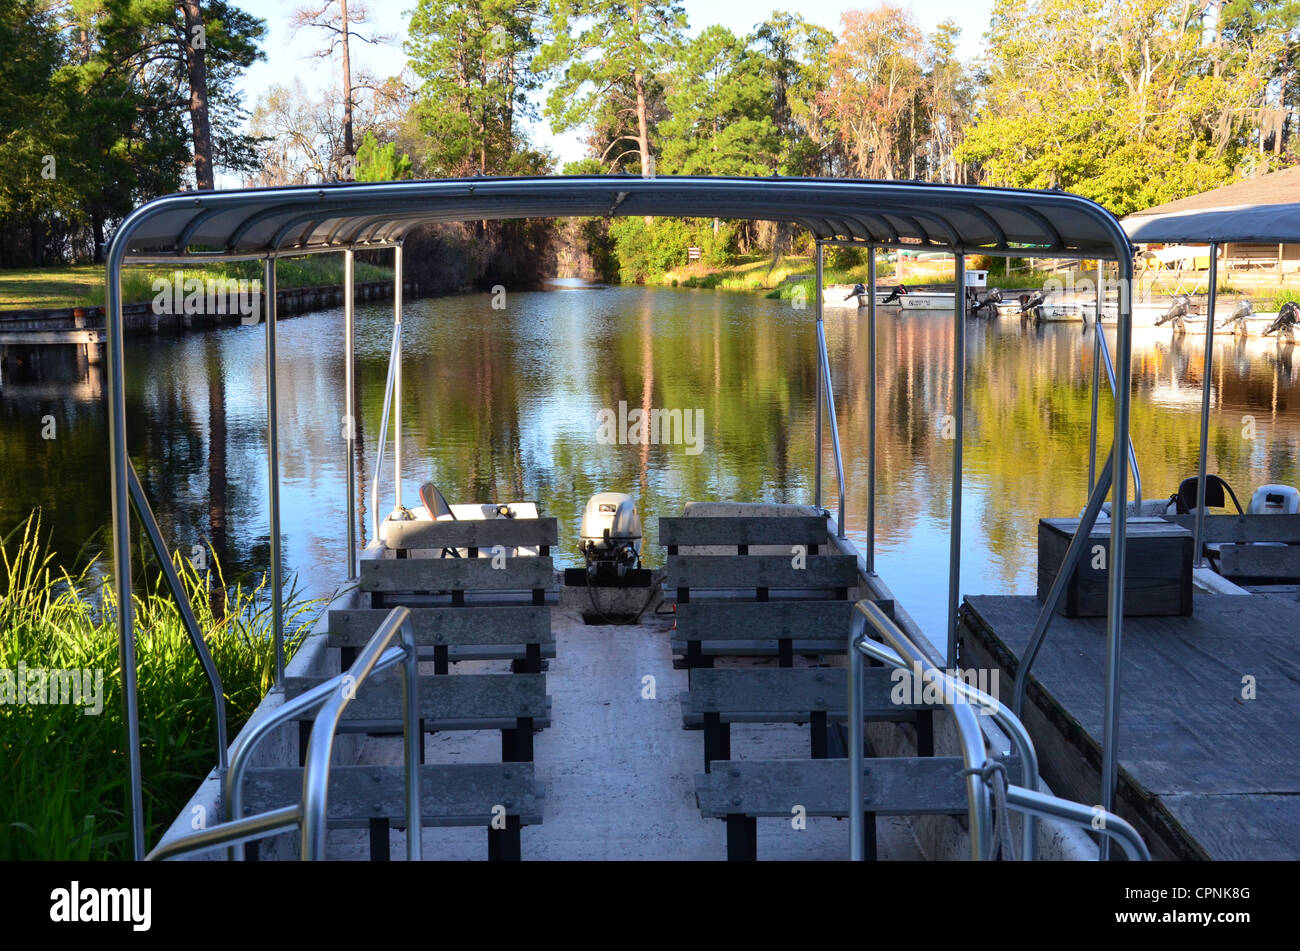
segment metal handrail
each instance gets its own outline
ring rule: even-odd
[[[817,325],[821,369],[825,383],[823,389],[834,453],[838,483],[838,516],[837,535],[841,538],[845,537],[845,481],[837,418],[831,381],[828,356],[823,323],[819,318]]]
[[[1151,861],[1151,856],[1148,847],[1135,828],[1121,817],[1112,812],[1011,784],[1006,788],[1007,806],[1025,814],[1027,822],[1031,816],[1057,819],[1101,833],[1105,837],[1117,840],[1129,859],[1135,861]]]
[[[1018,717],[994,697],[964,682],[945,673],[943,690],[952,689],[955,694],[993,718],[1008,734],[1023,765],[1022,777],[1030,789],[1037,790],[1041,784],[1038,759],[1031,737]],[[859,652],[901,670],[913,671],[897,653],[861,636],[855,643]],[[1022,852],[1027,860],[1033,860],[1036,853],[1036,823],[1028,817],[1024,826]]]
[[[127,460],[127,475],[130,500],[148,537],[156,559],[177,605],[181,620],[201,665],[213,698],[218,767],[224,770],[228,765],[228,727],[222,678],[207,646],[187,594],[181,582],[133,464]]]
[[[395,386],[395,371],[400,358],[401,334],[402,326],[400,322],[395,322],[382,413],[376,461],[371,490],[371,504],[373,524],[372,539],[377,543],[380,539],[380,525],[383,520],[378,513],[379,483],[388,433],[390,412]]]
[[[416,642],[408,607],[398,606],[390,611],[349,670],[320,684],[247,727],[236,741],[224,783],[227,822],[157,847],[147,858],[158,859],[203,850],[219,844],[230,844],[229,859],[238,858],[234,844],[297,825],[301,834],[303,859],[318,859],[323,855],[326,793],[333,738],[340,716],[370,675],[399,663],[403,666],[403,721],[405,749],[408,859],[420,860],[419,774],[418,667]],[[297,805],[248,817],[242,817],[242,781],[254,750],[275,729],[318,707],[309,744],[303,796]],[[387,649],[395,635],[400,637],[402,647]],[[293,822],[283,822],[285,809],[293,810]],[[324,746],[324,763],[318,759]],[[258,825],[257,818],[270,825]]]
[[[301,808],[301,846],[303,860],[321,860],[324,856],[326,843],[328,786],[331,758],[337,728],[345,710],[355,698],[357,690],[370,675],[385,663],[403,662],[402,695],[408,861],[421,860],[421,833],[419,760],[423,737],[419,719],[417,646],[408,608],[398,607],[392,610],[345,675],[340,689],[330,694],[317,714],[309,741],[303,777]],[[384,650],[399,631],[403,647]]]
[[[1099,315],[1094,327],[1112,392],[1113,398],[1118,399],[1116,376],[1106,337]],[[1129,466],[1133,475],[1134,491],[1134,510],[1140,513],[1142,498],[1142,487],[1141,476],[1133,443],[1130,435],[1128,443]],[[1095,453],[1096,428],[1094,423],[1092,431],[1092,439]]]
[[[816,324],[819,352],[817,398],[815,402],[815,439],[816,449],[814,461],[815,475],[814,502],[817,507],[821,508],[821,474],[823,439],[822,414],[823,402],[827,411],[832,438],[838,482],[838,512],[837,537],[845,538],[845,480],[843,463],[824,327],[824,289],[823,278],[824,244],[820,239],[816,244],[815,258],[816,268]]]
[[[1150,860],[1150,851],[1134,827],[1116,814],[1051,795],[1042,791],[1037,755],[1027,730],[1017,716],[995,698],[973,686],[932,667],[921,676],[942,680],[941,697],[947,697],[949,688],[959,699],[957,704],[948,706],[972,705],[989,715],[1007,732],[1022,763],[1022,777],[1027,785],[1006,784],[1007,806],[1024,814],[1022,860],[1033,861],[1036,855],[1036,817],[1054,818],[1097,831],[1118,841],[1130,860]],[[910,667],[898,652],[865,638],[865,623],[869,621],[880,635],[907,639],[878,606],[868,600],[857,605],[850,636],[850,742],[854,744],[851,753],[851,803],[860,801],[863,757],[862,731],[861,660],[853,651],[903,670],[920,669],[922,664],[915,659]],[[861,830],[854,830],[854,847],[861,849]],[[960,731],[963,720],[955,717]]]
[[[909,664],[917,664],[929,676],[945,677],[874,602],[862,599],[855,606],[849,636],[850,659],[848,678],[850,796],[850,856],[855,862],[863,859],[864,833],[862,777],[864,766],[864,714],[861,676],[862,660],[861,656],[866,623]],[[972,859],[978,861],[988,858],[991,818],[988,791],[981,776],[971,772],[966,775],[971,852]],[[983,736],[971,705],[965,702],[944,703],[951,711],[958,729],[962,757],[967,770],[982,770],[986,760]]]

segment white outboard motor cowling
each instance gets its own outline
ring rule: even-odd
[[[1255,492],[1247,508],[1247,514],[1300,514],[1300,492],[1295,487],[1277,484],[1269,484],[1258,487]]]
[[[617,566],[620,574],[628,568],[638,565],[642,538],[642,528],[635,504],[631,497],[624,493],[602,492],[591,497],[585,507],[580,529],[580,548],[590,568],[603,563]]]

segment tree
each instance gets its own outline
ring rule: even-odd
[[[928,40],[924,58],[924,95],[922,100],[928,137],[922,146],[926,179],[957,183],[966,181],[965,166],[956,162],[955,153],[963,132],[971,117],[974,97],[974,85],[968,72],[955,55],[956,43],[961,30],[953,19],[948,19],[941,22]]]
[[[212,188],[214,169],[247,170],[255,166],[255,143],[241,128],[246,118],[237,84],[242,72],[264,56],[258,45],[266,32],[265,22],[224,0],[209,0],[201,6],[191,0],[103,0],[104,14],[97,53],[111,75],[125,74],[136,94],[152,99],[150,108],[171,115],[180,110],[188,124],[197,187]]]
[[[549,0],[551,31],[549,42],[541,49],[537,64],[541,69],[557,71],[558,77],[545,107],[554,132],[561,133],[587,123],[600,112],[602,102],[611,103],[618,118],[632,114],[635,129],[617,132],[600,157],[603,162],[615,166],[624,153],[633,152],[638,156],[642,175],[653,175],[650,111],[650,87],[680,44],[686,21],[682,7],[671,0]],[[615,152],[623,143],[634,142],[635,148]]]
[[[669,76],[666,100],[669,116],[659,126],[665,171],[674,174],[701,175],[770,175],[775,169],[778,148],[777,129],[772,117],[761,56],[723,26],[713,25],[683,47],[675,69]]]
[[[912,15],[902,8],[884,2],[872,10],[848,11],[841,16],[842,35],[830,54],[831,79],[826,98],[828,109],[836,121],[849,172],[860,177],[897,178],[907,169],[913,178],[917,127],[917,101],[923,87],[923,39]]]
[[[399,156],[396,151],[396,143],[392,142],[382,145],[378,143],[373,132],[367,132],[358,151],[355,175],[356,181],[367,182],[394,181],[412,178],[412,164],[409,156],[405,154]]]
[[[437,175],[500,174],[515,170],[514,157],[527,149],[517,120],[533,116],[527,94],[541,83],[541,74],[532,68],[539,43],[536,30],[541,10],[540,0],[423,0],[412,15],[406,49],[414,71],[421,83],[416,92],[416,120],[429,148],[424,164]]]
[[[358,0],[354,0],[350,10],[348,0],[318,0],[318,2],[298,7],[292,14],[293,36],[305,28],[321,30],[326,34],[326,44],[315,52],[316,58],[329,59],[338,50],[341,54],[343,105],[342,131],[343,135],[343,152],[336,165],[337,171],[345,173],[355,159],[353,120],[355,89],[353,82],[350,55],[350,40],[355,38],[371,44],[385,42],[390,38],[380,35],[367,35],[356,31],[355,26],[370,24],[368,7]]]
[[[829,147],[832,131],[827,124],[822,101],[829,81],[828,54],[835,41],[833,33],[825,28],[809,23],[797,14],[776,12],[756,28],[754,38],[761,53],[770,88],[771,114],[781,140],[778,170],[782,175],[813,176],[824,174],[827,170],[824,156]]]
[[[1221,185],[1259,162],[1260,114],[1279,89],[1277,65],[1295,45],[1296,4],[1229,4],[1207,21],[1200,5],[1180,0],[997,0],[988,39],[990,64],[985,106],[958,149],[959,158],[976,163],[984,182],[1025,187],[1061,187],[1092,198],[1121,215]],[[1257,8],[1268,8],[1271,17],[1261,17]]]
[[[200,190],[214,190],[214,177],[212,159],[212,146],[207,97],[207,76],[205,60],[206,32],[203,13],[199,0],[179,0],[184,19],[184,39],[182,44],[185,55],[189,89],[189,111],[191,122],[196,187]]]

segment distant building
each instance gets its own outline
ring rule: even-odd
[[[1261,206],[1300,204],[1300,165],[1285,170],[1253,177],[1240,182],[1167,203],[1127,216],[1124,220],[1126,226],[1162,217],[1211,212],[1230,214],[1237,209],[1257,209]],[[1221,249],[1220,266],[1227,269],[1266,270],[1281,274],[1300,272],[1300,244],[1225,242]],[[1208,253],[1202,245],[1195,256],[1186,248],[1165,248],[1150,252],[1153,258],[1175,265],[1189,263],[1201,269],[1208,267]]]

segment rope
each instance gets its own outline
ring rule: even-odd
[[[998,844],[1002,860],[1015,861],[1015,855],[1006,797],[1008,776],[1005,764],[997,760],[986,760],[983,766],[964,769],[959,774],[964,777],[974,775],[980,777],[993,792],[995,809],[993,837]]]

